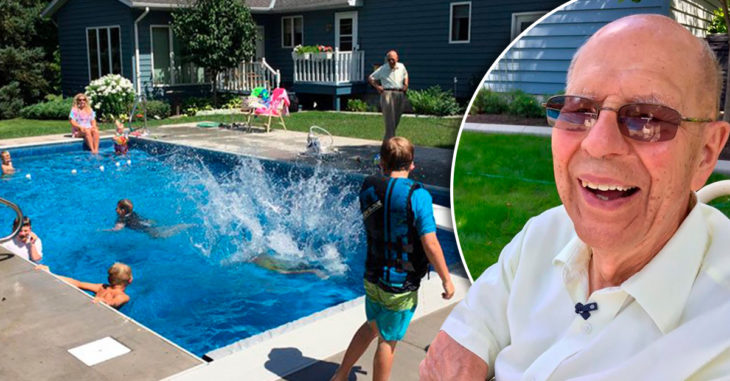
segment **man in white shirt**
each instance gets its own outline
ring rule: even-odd
[[[395,50],[392,50],[387,53],[386,58],[388,65],[382,65],[368,77],[368,81],[378,92],[381,96],[380,101],[382,111],[384,116],[385,128],[384,142],[393,137],[403,111],[405,104],[409,81],[407,70],[403,64],[398,61],[399,57]]]
[[[498,263],[486,270],[444,323],[420,369],[423,380],[483,380],[494,375],[498,380],[616,380],[639,379],[676,380],[720,378],[730,373],[730,220],[720,212],[697,201],[694,192],[705,184],[730,133],[730,124],[716,120],[719,106],[720,74],[714,56],[706,45],[673,20],[659,15],[636,15],[619,19],[602,28],[576,53],[568,73],[566,92],[545,102],[548,120],[553,127],[552,146],[556,183],[563,205],[530,220],[501,254]]]
[[[31,221],[28,217],[24,217],[22,220],[21,228],[18,234],[12,239],[1,244],[1,246],[16,255],[32,261],[36,263],[40,261],[43,255],[43,249],[41,240],[31,229]],[[13,232],[17,227],[19,221],[16,219],[13,224]]]

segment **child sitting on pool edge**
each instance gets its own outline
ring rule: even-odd
[[[125,292],[126,288],[133,280],[131,268],[125,264],[118,262],[112,265],[108,270],[108,284],[98,284],[83,282],[68,277],[57,275],[62,280],[83,290],[90,291],[95,294],[94,303],[100,301],[116,309],[118,309],[129,301],[130,297]],[[39,265],[35,269],[44,270],[50,272],[49,266]]]
[[[119,120],[115,120],[116,130],[116,134],[111,138],[114,142],[114,146],[115,154],[119,155],[123,155],[127,154],[128,150],[128,140],[129,142],[128,134],[124,132],[124,126]]]
[[[0,154],[0,158],[2,161],[1,167],[3,175],[7,175],[15,173],[15,169],[14,169],[9,151],[4,150]]]

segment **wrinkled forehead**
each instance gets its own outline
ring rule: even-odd
[[[703,45],[682,26],[667,18],[657,16],[624,18],[609,24],[598,31],[579,49],[572,61],[567,81],[567,92],[576,93],[598,86],[599,91],[607,88],[606,84],[625,90],[632,88],[627,92],[643,94],[621,94],[630,97],[676,98],[677,95],[697,94],[701,86],[708,87],[704,80],[707,76],[705,72],[707,65],[703,64]]]

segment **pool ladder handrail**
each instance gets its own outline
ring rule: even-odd
[[[20,208],[15,204],[5,199],[0,198],[0,203],[8,206],[13,209],[16,213],[17,217],[17,221],[22,221],[23,217],[23,214]],[[18,233],[22,227],[22,223],[18,223],[14,228],[10,235],[2,237],[0,237],[0,243],[3,243],[15,237]]]
[[[143,127],[146,131],[147,127],[147,115],[146,113],[147,109],[146,104],[147,102],[145,93],[135,97],[135,101],[129,115],[128,121],[128,125],[130,132],[136,130],[132,127],[132,123],[133,119],[136,114],[137,107],[141,104],[142,108],[144,127]],[[136,129],[141,129],[140,127]]]

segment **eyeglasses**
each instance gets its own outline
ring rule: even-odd
[[[88,100],[86,99],[79,99],[78,98],[77,103],[83,102],[85,102]]]
[[[670,140],[674,138],[679,127],[683,121],[692,122],[712,122],[714,119],[691,118],[682,116],[678,111],[663,105],[643,103],[631,103],[623,105],[617,109],[604,106],[594,100],[580,96],[566,95],[550,97],[544,105],[548,123],[551,127],[571,131],[587,131],[596,124],[600,111],[607,110],[616,112],[619,129],[624,136],[643,142],[654,142]]]

